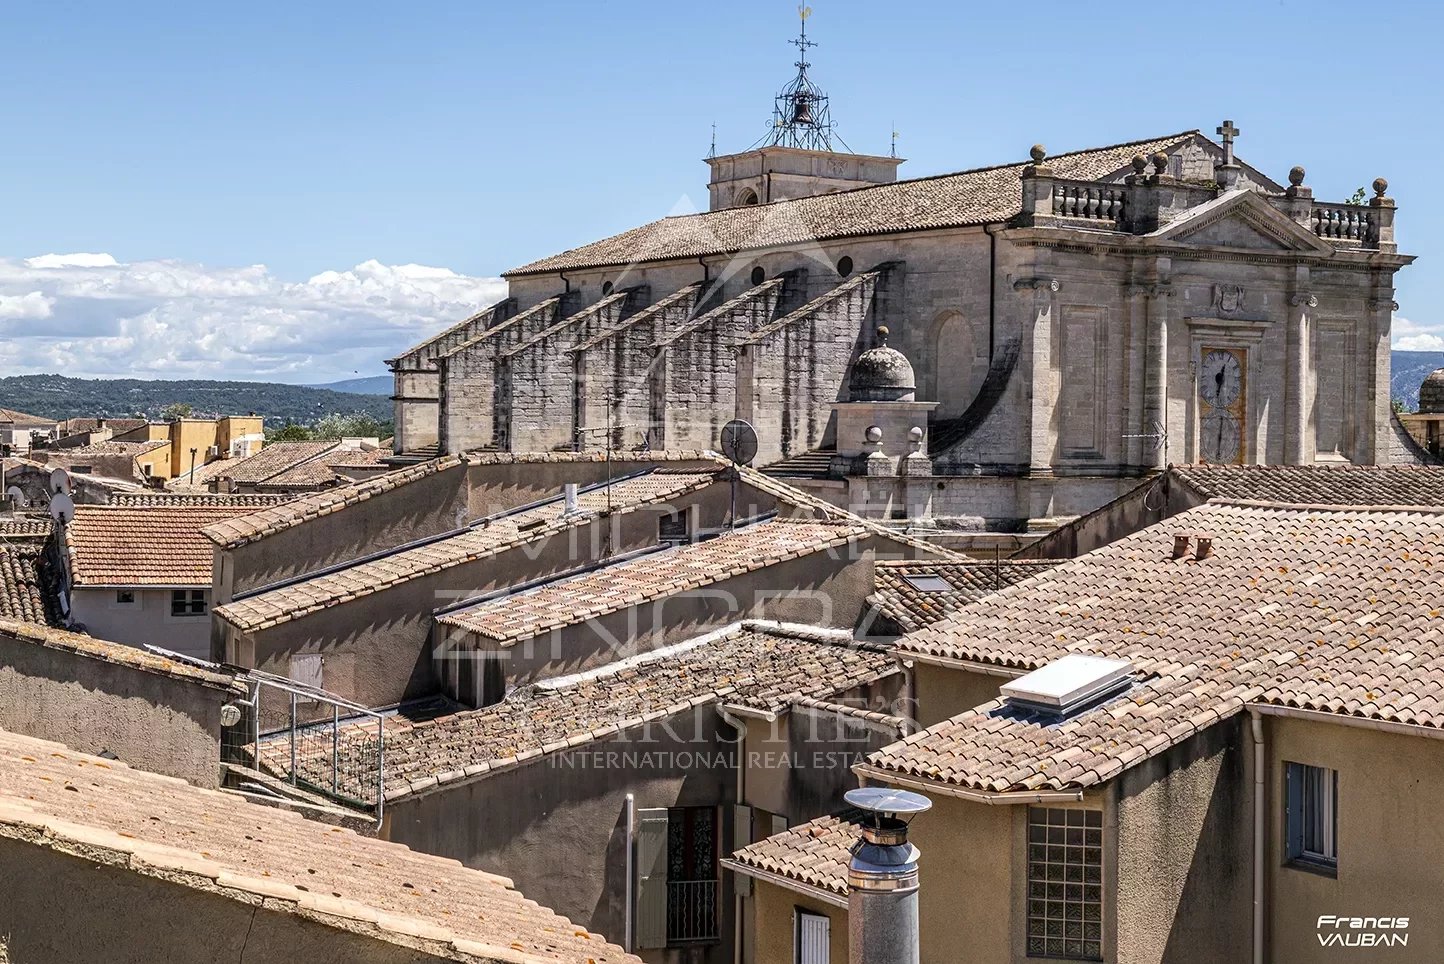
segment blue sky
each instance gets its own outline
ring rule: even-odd
[[[774,91],[792,74],[796,3],[743,0],[722,6],[669,3],[251,2],[245,4],[0,1],[6,27],[0,35],[0,300],[0,363],[6,370],[270,377],[303,382],[384,371],[381,358],[499,290],[494,277],[507,268],[706,200],[704,157],[715,121],[719,151],[745,149],[766,129]],[[1398,202],[1400,246],[1421,261],[1399,275],[1400,331],[1412,347],[1444,347],[1444,276],[1432,269],[1444,246],[1444,193],[1432,182],[1444,139],[1437,119],[1444,75],[1435,46],[1442,18],[1427,5],[1275,2],[1087,8],[1076,4],[894,4],[813,0],[814,76],[829,92],[842,135],[855,150],[885,153],[894,126],[911,177],[1022,158],[1035,140],[1059,151],[1236,121],[1240,156],[1281,180],[1292,164],[1304,163],[1317,197],[1339,201],[1382,174]],[[234,320],[259,334],[222,338]],[[109,257],[94,259],[34,259],[80,252]]]

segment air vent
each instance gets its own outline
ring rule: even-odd
[[[1010,705],[1024,710],[1062,716],[1096,703],[1125,689],[1131,684],[1133,667],[1130,662],[1078,654],[1071,654],[1001,686],[1000,691]]]

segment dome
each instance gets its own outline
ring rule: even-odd
[[[887,346],[888,328],[881,325],[877,330],[876,344],[861,354],[854,365],[849,383],[849,396],[851,401],[914,401],[915,379],[913,367],[902,353]]]
[[[1419,414],[1444,414],[1444,367],[1433,372],[1425,378],[1421,384],[1419,392]]]

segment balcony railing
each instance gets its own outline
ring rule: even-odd
[[[1378,234],[1372,209],[1363,205],[1315,203],[1311,213],[1311,222],[1315,234],[1323,239],[1354,241],[1365,243],[1378,241]]]
[[[713,879],[690,881],[668,881],[668,944],[676,944],[713,941],[718,940],[718,898],[719,880]]]
[[[1053,191],[1052,212],[1055,216],[1100,221],[1115,225],[1124,219],[1126,190],[1122,185],[1061,180],[1056,182]]]

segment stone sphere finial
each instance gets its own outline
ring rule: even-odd
[[[865,437],[867,442],[875,444],[881,441],[883,434],[882,429],[876,425],[871,425],[865,431]]]
[[[1166,171],[1169,161],[1168,155],[1161,151],[1153,154],[1152,159],[1152,163],[1156,174],[1161,175]]]
[[[913,426],[909,431],[909,439],[915,443],[919,442],[923,439],[924,431],[920,426]]]
[[[888,326],[884,325],[879,325],[876,330],[876,340],[879,347],[885,347],[887,343],[890,333]]]
[[[1135,173],[1141,175],[1145,173],[1148,162],[1144,155],[1140,153],[1135,155],[1132,159],[1131,164]]]
[[[1288,174],[1289,183],[1293,186],[1297,187],[1303,184],[1306,174],[1305,168],[1300,165],[1295,165],[1290,170]]]
[[[1029,151],[1034,164],[1042,164],[1047,157],[1047,153],[1043,144],[1034,144]]]
[[[1385,196],[1388,188],[1388,181],[1384,178],[1380,177],[1373,181],[1372,186],[1376,196],[1381,198]]]

